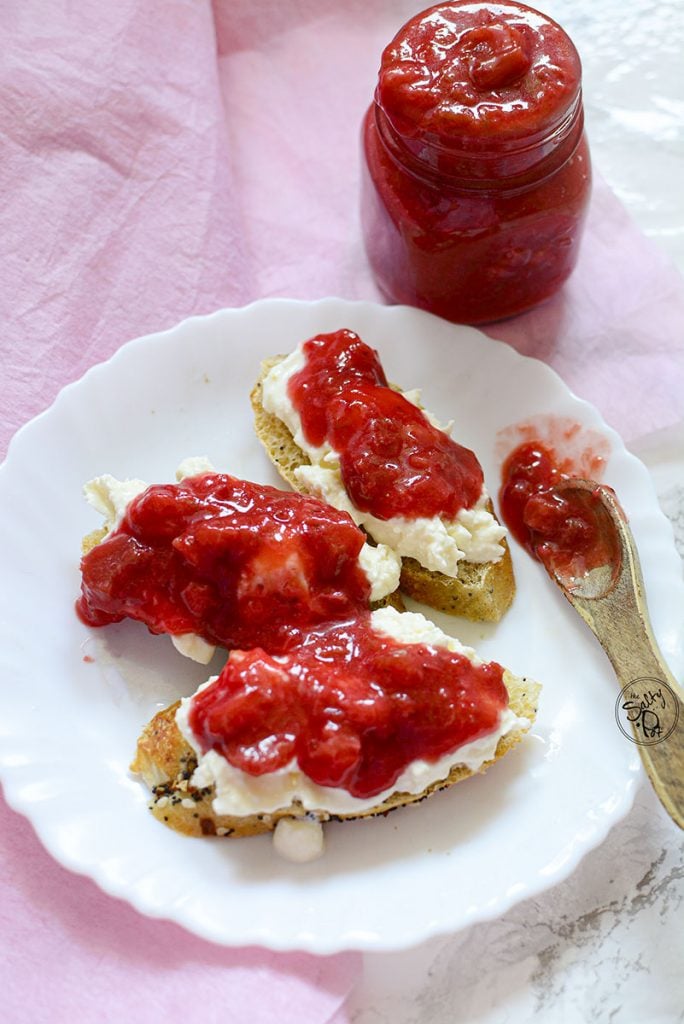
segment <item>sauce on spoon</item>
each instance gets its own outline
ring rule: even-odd
[[[574,475],[567,459],[562,459],[551,445],[539,439],[530,439],[517,446],[503,463],[500,502],[503,519],[513,535],[532,556],[542,561],[550,571],[566,580],[581,578],[600,566],[619,562],[619,549],[612,524],[604,512],[599,490],[568,488],[561,486]]]

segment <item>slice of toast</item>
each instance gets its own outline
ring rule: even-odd
[[[499,621],[512,602],[515,591],[515,583],[509,547],[505,539],[501,542],[504,549],[504,555],[496,562],[477,563],[460,560],[457,578],[424,568],[415,558],[403,558],[400,587],[405,594],[433,608],[451,615],[461,615],[473,621]],[[259,378],[250,395],[254,416],[256,434],[281,476],[296,490],[303,490],[295,472],[300,466],[311,464],[308,456],[297,445],[287,426],[277,417],[264,409],[262,399],[262,382],[272,367],[282,360],[284,356],[277,356],[263,361]],[[493,505],[489,501],[488,510],[494,515]]]
[[[399,589],[388,592],[389,587],[397,587],[399,572],[399,562],[388,548],[389,572],[381,557],[381,569],[374,578],[375,566],[368,556],[379,554],[377,547],[370,550],[365,533],[354,525],[346,513],[336,513],[337,519],[362,547],[358,557],[358,565],[363,571],[371,589],[367,599],[362,592],[363,577],[360,578],[359,589],[354,590],[352,584],[348,587],[344,577],[334,577],[341,561],[336,538],[327,531],[325,516],[321,517],[321,512],[328,516],[333,510],[318,499],[313,502],[311,497],[262,485],[254,485],[215,471],[205,459],[193,458],[182,463],[176,475],[179,484],[166,486],[167,491],[187,480],[189,484],[209,474],[212,478],[230,480],[239,485],[260,487],[269,492],[271,503],[274,496],[283,501],[288,511],[303,503],[313,524],[308,535],[310,544],[312,536],[319,539],[318,551],[328,553],[331,566],[323,583],[323,593],[327,600],[322,609],[333,619],[345,614],[350,614],[354,607],[363,605],[374,610],[388,605],[403,612],[404,606]],[[107,543],[111,536],[121,532],[123,527],[115,528],[114,510],[121,490],[125,490],[126,503],[122,508],[129,509],[128,484],[135,484],[137,494],[147,493],[145,484],[138,480],[122,483],[109,476],[97,478],[85,486],[89,502],[105,517],[105,525],[82,538],[82,600],[86,600],[86,570],[96,548]],[[288,552],[284,541],[291,535],[287,525],[282,525],[271,506],[262,504],[263,517],[255,542],[263,541],[262,548],[268,556],[268,570],[273,576],[281,567],[294,579],[297,596],[294,602],[301,609],[305,605],[311,591],[306,590],[306,598],[302,598],[296,590],[300,578],[294,569],[288,569]],[[215,606],[225,605],[230,596],[240,594],[241,588],[250,589],[250,561],[240,554],[240,547],[229,532],[223,544],[223,553],[230,556],[225,563],[217,562],[218,569],[212,582]],[[211,624],[197,614],[195,629],[179,631],[181,636],[172,636],[173,643],[183,654],[206,664],[211,657],[216,644],[229,646],[231,633],[238,616],[226,617],[220,625],[227,624],[227,629],[211,633]],[[144,602],[131,600],[132,589],[125,571],[125,560],[118,551],[108,551],[103,557],[105,564],[104,578],[108,584],[112,575],[123,565],[121,582],[117,581],[115,614],[140,620],[154,632],[170,632],[162,621],[160,630],[157,623],[146,618]],[[167,579],[164,593],[165,577],[158,571],[153,582],[143,594],[152,611],[160,602],[157,594],[161,593],[174,612],[179,609],[184,618],[187,610],[177,591],[170,590]],[[268,640],[277,638],[268,634],[273,625],[273,619],[261,620],[253,614],[243,617],[247,636],[243,644],[265,646]],[[150,542],[138,532],[134,542],[154,559],[162,548],[162,543]],[[280,616],[280,625],[285,629],[291,624],[283,617],[292,614],[293,600],[272,606]],[[276,527],[277,541],[268,549],[263,538],[265,521]],[[257,608],[264,589],[262,561],[256,575]],[[208,588],[210,580],[206,572],[193,572],[192,582]],[[205,462],[207,467],[190,473],[182,472],[187,464]],[[95,612],[102,611],[100,592],[94,587],[95,599],[93,603]],[[310,582],[314,577],[307,563],[302,563],[302,576]],[[176,536],[188,534],[178,521],[174,526]],[[371,600],[374,584],[379,582],[375,589],[381,596],[376,600]],[[171,550],[171,545],[168,534],[163,540]],[[348,598],[346,609],[340,601]],[[312,617],[311,626],[315,625],[318,620]],[[91,493],[96,494],[97,502],[90,497]],[[190,644],[181,642],[194,637]],[[91,625],[101,625],[88,618]],[[235,565],[242,574],[236,576]],[[346,565],[352,559],[346,554]],[[320,621],[327,621],[324,615],[320,615]],[[112,499],[112,493],[116,493],[116,500]],[[282,590],[283,577],[279,577]]]
[[[394,792],[386,799],[367,809],[341,814],[332,814],[323,809],[308,812],[296,803],[269,813],[238,817],[216,814],[212,807],[214,786],[201,789],[193,787],[191,779],[197,763],[196,756],[179,731],[175,717],[180,701],[157,713],[145,727],[138,741],[136,755],[130,769],[141,776],[154,794],[150,807],[154,816],[174,830],[189,836],[204,836],[211,835],[241,837],[272,831],[280,819],[344,820],[385,814],[394,809],[423,800],[433,793],[446,788],[477,773],[462,765],[455,765],[445,779],[433,783],[417,794]],[[482,765],[478,771],[483,772],[518,744],[535,719],[540,688],[539,683],[504,672],[504,683],[509,695],[509,706],[517,716],[528,721],[529,725],[515,728],[500,738],[493,758]]]

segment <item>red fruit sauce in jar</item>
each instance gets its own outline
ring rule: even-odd
[[[225,474],[211,473],[188,478],[177,484],[151,486],[130,502],[120,525],[81,559],[82,593],[76,609],[86,625],[101,626],[129,617],[144,622],[152,632],[179,635],[195,632],[210,643],[230,648],[260,646],[275,653],[299,641],[310,628],[367,610],[371,586],[357,559],[366,538],[349,516],[312,497],[240,480]]]
[[[602,529],[605,517],[597,492],[590,491],[565,495],[553,492],[554,486],[573,475],[553,448],[540,440],[524,442],[513,450],[503,464],[500,503],[502,517],[512,534],[527,551],[561,576],[579,578],[588,572],[605,564],[614,563],[618,556],[618,547],[614,531]]]
[[[480,498],[483,487],[483,471],[474,453],[453,441],[446,433],[433,426],[419,408],[389,386],[376,352],[349,329],[316,336],[304,343],[305,366],[289,380],[288,395],[300,417],[305,440],[316,448],[326,441],[339,455],[342,481],[355,507],[383,521],[398,516],[410,518],[441,516],[453,520],[463,508],[471,508]]]
[[[365,165],[361,217],[369,260],[381,289],[394,301],[415,305],[456,322],[478,324],[505,318],[541,303],[559,289],[574,267],[590,190],[590,159],[583,128],[580,60],[574,45],[560,26],[532,8],[507,0],[503,2],[459,2],[437,5],[409,20],[383,52],[375,97],[364,122]]]
[[[433,761],[494,730],[508,702],[502,667],[495,663],[474,665],[464,655],[431,645],[401,643],[372,629],[368,613],[309,633],[301,645],[276,658],[260,650],[233,652],[218,679],[193,697],[188,721],[203,753],[214,749],[235,767],[256,776],[282,769],[295,760],[303,773],[320,786],[341,787],[357,798],[370,798],[392,787],[406,766],[418,758]]]

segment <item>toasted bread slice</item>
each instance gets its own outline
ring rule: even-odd
[[[403,558],[400,587],[405,594],[440,611],[453,615],[461,615],[473,621],[499,621],[512,602],[515,592],[515,583],[509,547],[505,539],[501,542],[505,552],[499,561],[482,563],[460,561],[458,577],[451,577],[425,568],[414,558]],[[262,361],[260,377],[250,395],[254,416],[256,434],[281,476],[296,490],[303,490],[295,472],[300,466],[311,464],[308,456],[297,445],[287,426],[277,417],[264,409],[262,399],[262,382],[272,367],[282,360],[282,355]],[[488,510],[494,515],[493,505],[489,501]]]
[[[408,596],[433,608],[451,615],[461,615],[473,621],[498,622],[511,604],[515,591],[515,584],[510,551],[504,538],[505,554],[498,562],[484,563],[460,562],[458,576],[452,577],[427,569],[413,558],[403,558],[399,588]]]
[[[197,763],[196,756],[179,731],[175,718],[179,701],[157,713],[144,729],[138,741],[136,756],[131,766],[132,771],[141,775],[154,795],[150,807],[155,817],[176,831],[191,836],[215,835],[241,837],[272,831],[281,818],[305,818],[322,822],[329,820],[346,820],[385,814],[394,809],[423,800],[434,792],[444,789],[477,773],[462,765],[455,765],[445,779],[435,782],[418,794],[396,792],[375,806],[361,811],[342,814],[331,814],[325,810],[307,811],[296,803],[270,813],[238,817],[215,814],[212,807],[214,787],[199,789],[192,786],[191,778]],[[532,724],[535,718],[540,687],[537,682],[514,676],[506,670],[504,680],[509,696],[509,705],[516,715]],[[511,731],[500,738],[493,758],[482,765],[478,772],[483,772],[518,744],[530,726],[525,726]]]
[[[382,571],[386,568],[383,564],[377,578],[374,579],[375,566],[368,556],[373,553],[378,554],[378,549],[368,550],[373,546],[363,543],[369,540],[361,529],[351,523],[345,513],[338,513],[338,519],[353,531],[354,540],[365,544],[358,556],[358,564],[365,571],[366,577],[371,587],[370,597],[372,596],[375,580],[379,579],[380,586],[376,587],[376,592],[382,595],[378,600],[369,601],[359,589],[358,594],[358,604],[364,603],[373,610],[387,606],[403,611],[404,607],[400,592],[396,589],[388,593],[384,593],[388,588],[397,586],[399,574],[399,560],[387,549],[389,557],[389,571]],[[112,501],[111,492],[114,487],[121,489],[123,484],[112,477],[107,476],[97,478],[86,485],[86,494],[89,487],[97,498],[99,502],[90,501],[105,518],[104,526],[93,530],[81,540],[81,550],[84,560],[97,547],[108,540],[115,525],[113,510],[117,501]],[[181,642],[194,637],[193,633],[187,631],[179,637],[172,637],[175,646],[185,655],[207,664],[213,653],[214,647],[219,641],[206,627],[207,623],[198,618],[197,637],[189,643]],[[249,579],[249,562],[244,562],[243,567],[245,574],[237,584],[227,569],[222,578],[219,569],[216,582],[216,594],[220,592],[220,600],[225,603],[227,595],[239,593],[244,581]],[[193,458],[181,464],[176,474],[179,483],[187,477],[198,477],[210,472],[215,473],[206,459]],[[340,596],[348,593],[341,584],[325,581],[332,596],[326,608],[332,618],[339,617]],[[310,509],[312,498],[285,490],[269,487],[271,495],[276,495],[285,500],[288,506],[304,504]],[[340,563],[340,554],[335,548],[336,540],[323,530],[316,536],[323,537],[327,545],[326,549],[331,555],[330,561],[335,565],[335,558]],[[121,614],[146,622],[144,613],[137,613],[140,607],[132,601],[132,609],[126,605]],[[266,641],[264,637],[253,639],[249,634],[250,630],[260,628],[254,626],[253,617],[246,620],[248,630],[247,645],[254,643],[263,646]],[[271,572],[278,567],[275,563],[284,558],[281,543],[273,549],[272,561],[269,568]],[[189,461],[194,466],[200,462],[204,463],[210,468],[190,473],[182,471]],[[124,600],[131,595],[126,589],[128,582],[128,577],[118,589],[117,598]],[[288,539],[288,526],[277,525],[281,542]],[[313,504],[321,511],[334,511],[317,499]],[[108,571],[119,564],[116,554],[108,564]],[[143,492],[146,485],[140,480],[131,480],[130,484],[139,485]],[[225,646],[229,641],[229,630],[221,635]],[[239,484],[252,485],[247,481],[241,481],[236,478],[229,478],[225,473],[225,479],[232,479]],[[267,631],[270,624],[261,622],[261,630],[266,629],[266,637],[270,639]],[[292,605],[285,605],[285,611],[281,611],[281,616],[292,610]],[[235,615],[225,620],[231,629]],[[365,555],[368,559],[366,565],[361,558]],[[271,513],[270,520],[272,524],[276,522]],[[83,571],[86,562],[82,561],[81,566]],[[150,629],[155,632],[156,623]],[[228,580],[232,589],[228,591]],[[149,550],[154,551],[154,544]],[[102,500],[102,491],[105,496]]]

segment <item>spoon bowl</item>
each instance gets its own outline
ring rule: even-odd
[[[559,585],[576,598],[598,599],[607,597],[617,584],[625,562],[621,527],[627,523],[612,489],[585,479],[564,479],[547,492],[530,499],[525,511],[525,521],[530,533],[532,546],[536,555]]]

